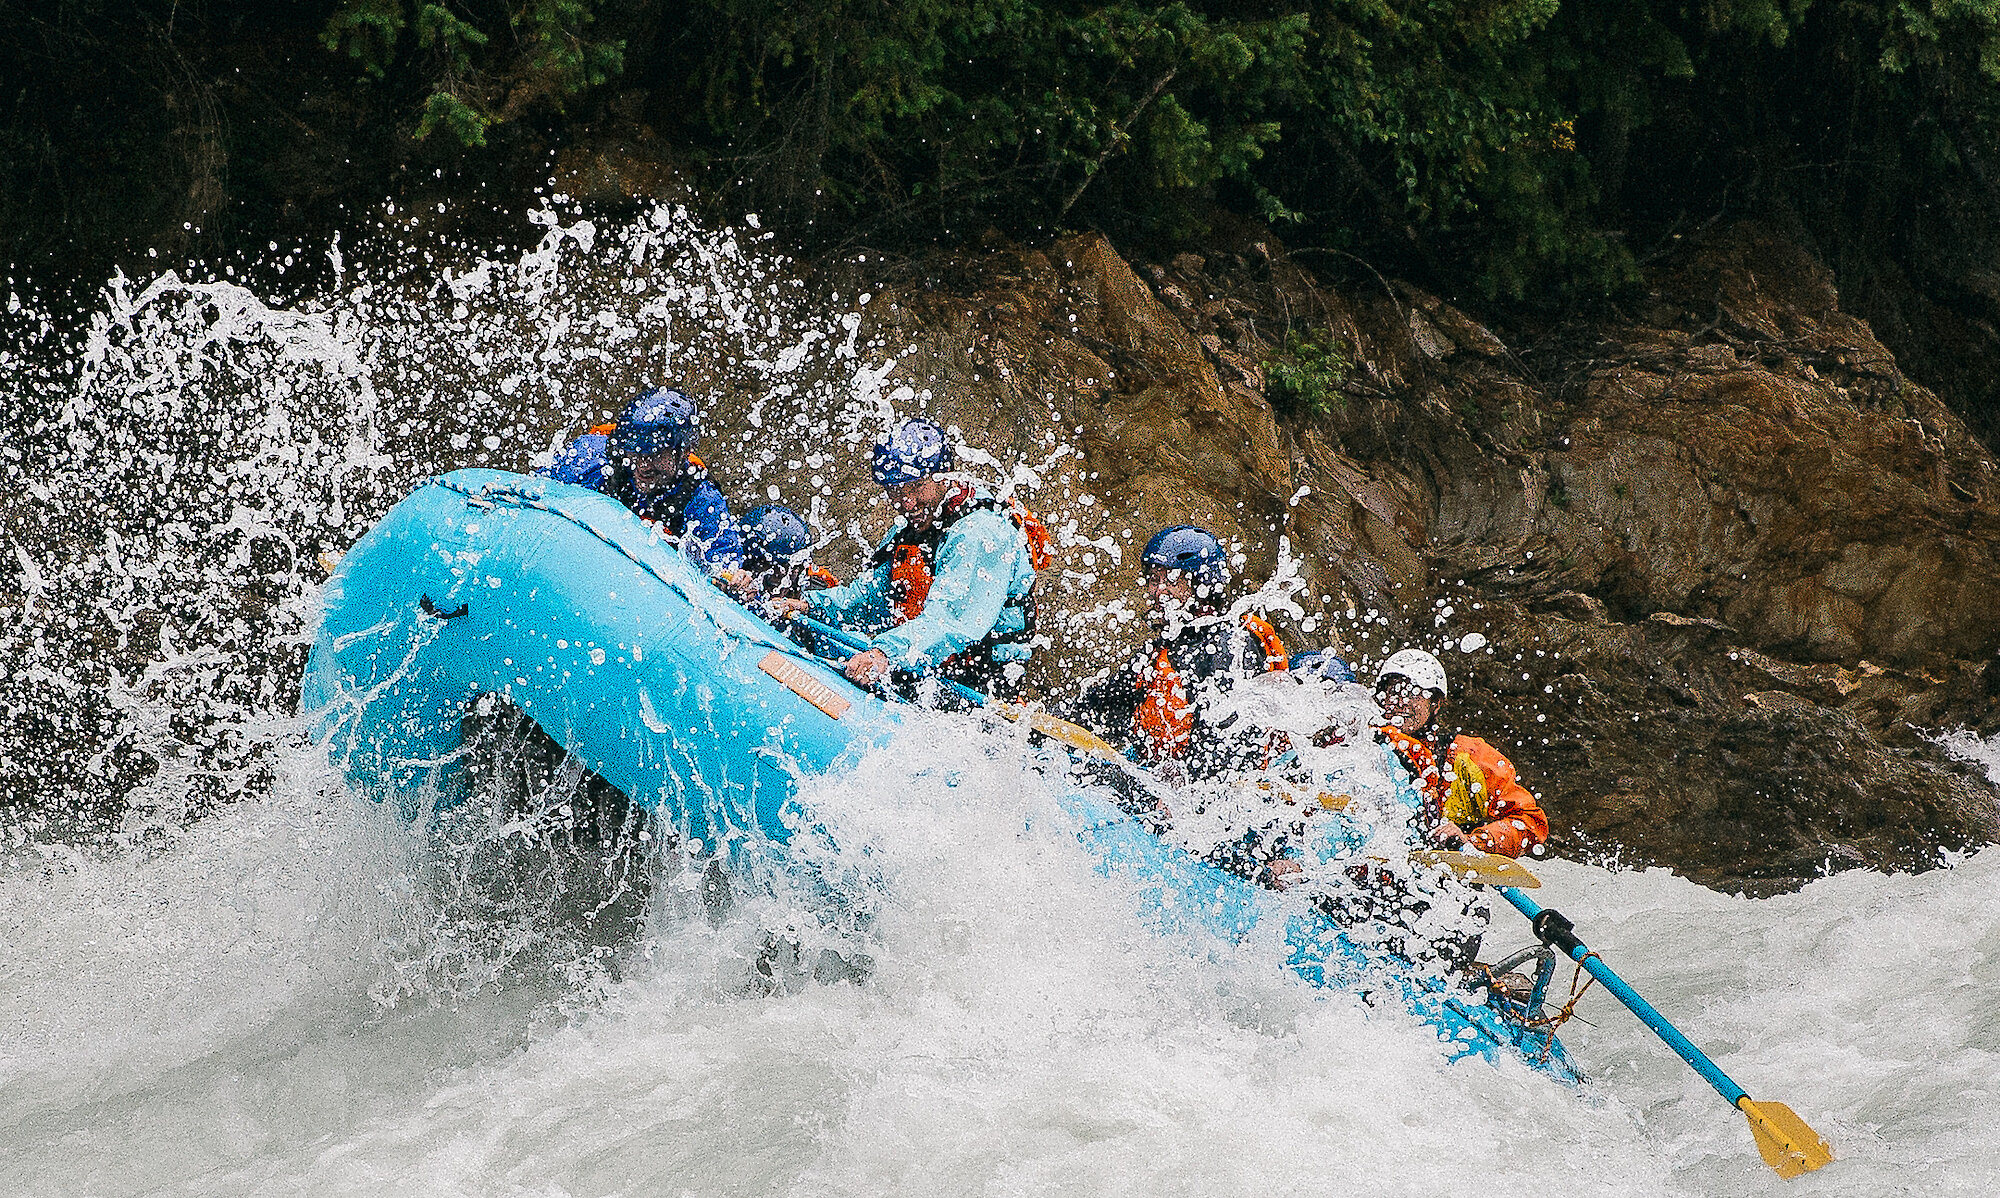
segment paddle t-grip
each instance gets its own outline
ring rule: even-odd
[[[1543,909],[1531,921],[1533,932],[1543,943],[1559,949],[1569,956],[1573,957],[1585,947],[1575,933],[1573,923],[1554,909]]]

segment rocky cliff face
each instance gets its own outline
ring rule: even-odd
[[[1038,251],[999,244],[954,264],[958,277],[907,284],[867,308],[881,333],[909,345],[898,377],[1000,462],[1050,463],[1031,499],[1067,543],[1044,597],[1055,639],[1035,683],[1059,691],[1138,641],[1135,547],[1154,528],[1186,520],[1239,543],[1253,581],[1273,571],[1283,542],[1302,567],[1303,593],[1285,622],[1295,641],[1374,659],[1407,642],[1442,649],[1460,690],[1448,718],[1504,747],[1551,809],[1558,849],[1670,865],[1708,884],[1763,892],[1845,865],[1912,868],[2000,833],[1995,789],[1925,739],[1943,726],[2000,726],[2000,484],[1993,459],[1933,395],[1906,380],[1864,324],[1842,312],[1827,270],[1770,229],[1743,224],[1688,247],[1635,316],[1512,347],[1453,307],[1394,279],[1346,289],[1325,287],[1259,230],[1240,230],[1208,256],[1128,264],[1104,238],[1080,236]],[[1287,333],[1326,329],[1349,367],[1319,402],[1274,409],[1267,372],[1286,357]],[[838,466],[836,513],[871,534],[887,523],[856,463]]]

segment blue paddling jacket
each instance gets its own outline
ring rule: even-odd
[[[688,467],[672,488],[655,496],[641,496],[632,484],[630,472],[609,461],[608,434],[593,432],[575,438],[558,453],[553,463],[537,474],[613,496],[639,516],[655,524],[705,571],[740,567],[744,558],[741,538],[724,496],[708,478],[704,463],[691,453]]]

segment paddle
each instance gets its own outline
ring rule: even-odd
[[[1754,1100],[1574,935],[1573,925],[1557,911],[1542,908],[1512,887],[1499,890],[1530,921],[1536,936],[1544,943],[1560,949],[1587,970],[1727,1100],[1745,1114],[1761,1156],[1780,1176],[1788,1179],[1819,1168],[1834,1159],[1826,1142],[1783,1102]]]
[[[1018,722],[1025,717],[1033,731],[1102,759],[1115,762],[1151,789],[1151,780],[1143,777],[1114,745],[1084,727],[1021,705],[988,701],[986,696],[949,680],[939,679],[940,684],[971,704]],[[1528,868],[1509,858],[1477,851],[1419,850],[1410,854],[1412,863],[1447,868],[1464,881],[1490,885],[1528,889],[1540,887],[1540,881]],[[861,652],[871,647],[867,639],[802,615],[792,618],[808,631],[851,649]],[[1330,811],[1342,811],[1351,801],[1350,795],[1321,793],[1313,797],[1320,806]],[[1282,794],[1287,801],[1297,802],[1297,795]]]
[[[1540,888],[1540,880],[1533,872],[1516,860],[1501,855],[1473,850],[1437,850],[1413,850],[1408,857],[1413,863],[1449,869],[1463,881],[1506,888],[1529,889]]]

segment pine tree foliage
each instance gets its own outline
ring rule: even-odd
[[[426,88],[410,135],[421,141],[442,128],[467,146],[484,146],[488,128],[543,107],[560,113],[564,101],[605,83],[624,69],[624,41],[590,36],[599,0],[506,0],[500,3],[436,3],[429,0],[343,0],[327,20],[321,39],[329,49],[347,53],[370,80],[386,82],[405,48],[408,69]]]
[[[379,193],[385,170],[477,170],[481,154],[521,172],[612,111],[646,126],[730,208],[759,211],[806,245],[954,243],[994,228],[1029,240],[1087,226],[1142,240],[1187,238],[1220,208],[1275,223],[1288,243],[1345,249],[1452,290],[1535,302],[1615,292],[1665,236],[1734,209],[1794,212],[1846,280],[1959,278],[2000,243],[2000,0],[1094,0],[307,0],[278,8],[232,0],[0,0],[0,76],[16,82],[0,110],[0,224],[11,252],[119,237],[138,217],[169,233],[325,208],[340,191]]]

